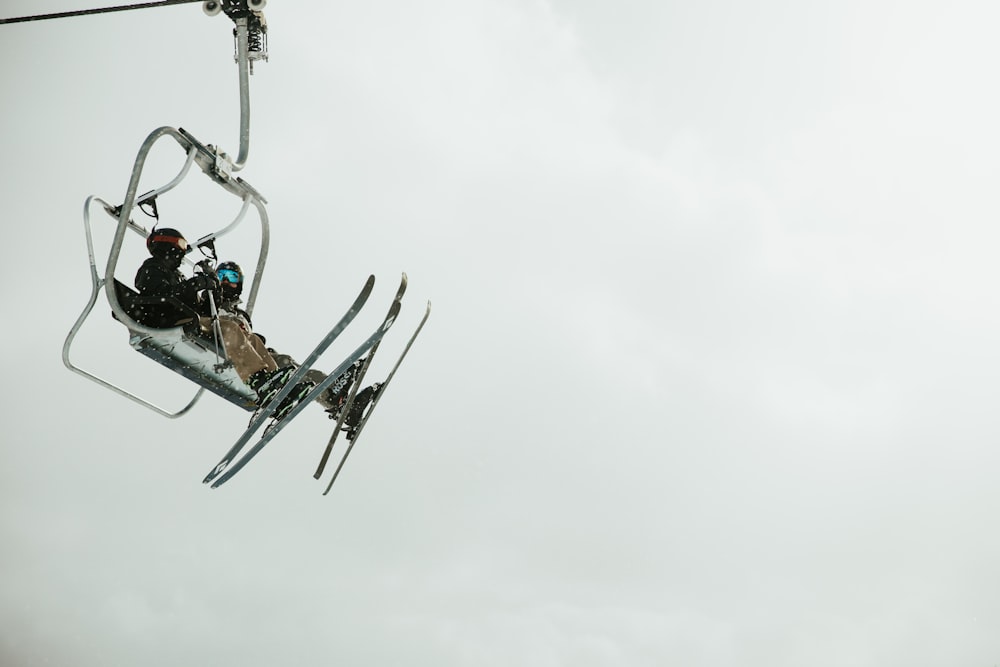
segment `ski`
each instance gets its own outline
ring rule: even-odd
[[[361,291],[346,313],[321,341],[285,384],[280,392],[264,407],[256,412],[247,428],[242,435],[204,479],[202,483],[209,483],[227,468],[234,458],[250,440],[264,422],[270,417],[285,398],[305,375],[311,366],[353,320],[364,305],[372,292],[375,278],[372,274],[367,280]]]
[[[317,479],[321,477],[338,436],[354,402],[357,392],[361,385],[373,358],[382,341],[378,341],[371,349],[364,363],[354,378],[347,398],[339,409],[339,413],[336,419],[336,425],[329,439],[313,478]],[[393,303],[400,303],[407,286],[407,277],[404,273]]]
[[[431,311],[431,302],[428,301],[424,315],[399,356],[386,379],[381,385],[361,421],[353,431],[347,434],[349,444],[323,495],[327,495],[330,491],[360,434],[378,403],[384,395],[388,385],[419,334],[428,318]]]
[[[325,380],[318,384],[281,420],[272,422],[258,441],[242,458],[228,466],[222,474],[218,476],[212,484],[212,488],[217,488],[234,476],[272,440],[297,415],[339,379],[344,372],[367,352],[382,338],[392,325],[400,309],[400,303],[394,301],[385,319],[374,332],[345,359]],[[311,355],[306,363],[310,364],[315,361]],[[293,376],[286,388],[297,379]],[[275,397],[274,402],[281,399]]]

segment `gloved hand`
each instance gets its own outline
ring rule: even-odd
[[[210,273],[203,273],[195,275],[192,280],[198,290],[211,290],[213,291],[219,288],[219,283],[215,275]]]

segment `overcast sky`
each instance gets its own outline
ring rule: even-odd
[[[311,476],[333,424],[311,407],[229,484],[212,491],[200,481],[242,431],[248,414],[210,395],[183,419],[167,420],[64,369],[60,347],[91,293],[81,208],[90,193],[120,204],[141,141],[159,125],[179,126],[235,155],[238,148],[237,78],[228,18],[204,16],[197,4],[0,27],[0,174],[6,255],[0,273],[3,444],[0,448],[0,664],[16,666],[345,664],[410,666],[989,667],[1000,661],[1000,538],[995,531],[1000,317],[996,308],[1000,97],[995,86],[1000,8],[987,0],[940,2],[457,0],[322,3],[273,0],[267,8],[271,61],[254,68],[250,160],[241,175],[268,199],[272,251],[253,320],[271,344],[302,359],[344,310],[370,272],[378,278],[370,306],[320,364],[331,369],[381,316],[404,270],[411,281],[404,308],[370,373],[383,376],[430,298],[435,311],[329,496]],[[74,347],[74,362],[176,410],[194,393],[190,385],[131,350],[102,298]],[[195,239],[230,222],[239,203],[196,173],[159,205],[163,221]],[[91,7],[81,0],[3,0],[0,17]],[[251,267],[258,238],[249,224],[219,252]],[[163,141],[152,173],[174,174],[184,156]],[[134,236],[117,272],[128,283],[145,252]],[[98,217],[104,246],[113,225]]]

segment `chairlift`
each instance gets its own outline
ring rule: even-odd
[[[248,77],[256,60],[267,60],[266,25],[261,11],[267,0],[206,0],[201,7],[210,17],[224,12],[234,21],[235,57],[239,71],[240,105],[240,150],[235,161],[215,145],[203,144],[183,128],[161,127],[149,134],[138,152],[123,202],[119,207],[92,195],[85,200],[83,215],[91,277],[91,296],[65,340],[62,355],[66,368],[165,417],[175,418],[187,413],[207,390],[254,414],[243,434],[203,480],[214,488],[226,482],[263,449],[296,415],[326,392],[348,390],[328,413],[337,422],[314,477],[319,479],[339,433],[344,430],[349,443],[324,494],[329,492],[357,439],[426,322],[431,310],[431,302],[383,381],[358,391],[379,345],[398,316],[408,279],[405,274],[382,322],[339,366],[317,383],[305,382],[313,365],[347,327],[369,299],[375,280],[371,275],[350,307],[267,404],[257,407],[257,395],[241,380],[227,354],[215,305],[209,290],[212,327],[204,326],[204,317],[174,299],[140,295],[116,278],[117,265],[129,231],[147,239],[152,232],[132,220],[133,211],[148,207],[159,223],[158,198],[169,193],[188,176],[193,165],[242,204],[233,222],[195,241],[193,245],[208,259],[196,263],[187,258],[181,260],[203,271],[214,270],[216,240],[239,228],[251,206],[256,210],[261,228],[261,245],[246,305],[248,314],[253,311],[268,253],[269,227],[265,197],[235,173],[244,168],[249,151],[249,106]],[[113,317],[128,330],[130,347],[200,386],[185,407],[172,411],[73,364],[70,358],[71,345],[103,293]],[[148,157],[155,144],[168,137],[179,145],[186,159],[174,179],[139,196],[139,186]],[[102,275],[99,271],[90,216],[96,204],[117,223]],[[1,24],[191,3],[199,0],[154,0],[140,4],[4,19]],[[146,316],[161,309],[174,313],[164,328],[150,326]],[[298,397],[279,415],[286,397],[303,384],[309,393]],[[239,453],[256,438],[256,442],[237,460]]]
[[[127,232],[135,233],[145,239],[151,231],[133,221],[132,214],[137,207],[149,206],[155,210],[157,198],[171,191],[186,178],[194,164],[217,185],[241,201],[239,212],[228,225],[197,240],[191,245],[215,262],[214,241],[239,227],[251,206],[257,211],[261,229],[261,245],[250,290],[246,297],[246,311],[252,314],[267,257],[269,244],[269,227],[265,198],[243,179],[233,174],[245,166],[249,150],[249,75],[253,60],[266,59],[266,25],[260,12],[267,0],[215,0],[202,3],[205,13],[211,15],[225,12],[236,24],[234,32],[240,87],[240,151],[235,161],[217,147],[202,143],[182,128],[160,127],[148,135],[138,152],[123,203],[117,207],[93,195],[86,199],[83,214],[92,285],[90,298],[66,339],[63,348],[63,363],[71,370],[168,418],[175,418],[187,413],[198,401],[206,389],[248,411],[256,409],[256,395],[238,376],[226,354],[216,319],[214,331],[204,331],[197,313],[191,311],[188,320],[170,328],[154,328],[138,322],[135,315],[142,308],[172,308],[182,312],[186,307],[169,299],[141,296],[116,278],[116,269]],[[200,386],[187,405],[178,410],[170,410],[75,365],[70,361],[70,350],[77,335],[103,292],[113,317],[128,329],[130,347]],[[180,173],[163,186],[139,195],[139,185],[148,156],[156,143],[167,138],[174,140],[186,154]],[[116,222],[116,229],[103,272],[99,273],[94,244],[90,213],[96,203]]]

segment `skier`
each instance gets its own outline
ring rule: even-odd
[[[265,406],[279,391],[296,369],[294,365],[287,364],[279,366],[266,348],[264,338],[253,331],[249,314],[239,306],[243,285],[243,274],[241,268],[233,262],[223,262],[215,269],[219,287],[215,293],[217,297],[217,312],[226,350],[234,368],[247,385],[258,394],[258,406]],[[311,381],[299,382],[274,413],[275,418],[280,419],[304,398],[314,385]]]
[[[251,341],[260,356],[271,360],[275,367],[296,369],[299,365],[291,356],[277,352],[274,348],[265,347],[266,338],[252,331],[249,315],[239,307],[243,285],[244,275],[241,268],[236,262],[226,261],[218,265],[216,274],[221,286],[218,307],[220,322],[235,322]],[[361,359],[343,373],[341,382],[337,382],[315,399],[331,416],[336,417],[347,398],[354,377],[364,363],[364,359]],[[354,427],[360,422],[364,409],[377,393],[379,385],[376,384],[359,391],[345,421],[348,427]],[[324,380],[328,375],[317,369],[309,369],[302,384],[308,386],[301,395],[302,398],[310,389]],[[293,395],[300,394],[296,390]]]
[[[135,316],[140,323],[153,327],[170,327],[194,321],[201,306],[203,290],[213,290],[219,285],[212,273],[202,273],[186,279],[179,269],[184,256],[189,251],[189,245],[181,233],[171,228],[153,229],[146,240],[146,246],[151,256],[144,261],[136,274],[134,284],[140,295],[165,298],[159,307],[148,306],[137,309]]]
[[[144,261],[135,278],[135,286],[141,295],[162,297],[174,300],[173,305],[169,302],[164,303],[165,311],[138,313],[141,322],[149,326],[162,327],[176,326],[197,320],[202,334],[208,334],[212,328],[210,301],[203,293],[207,290],[219,295],[221,303],[233,289],[223,287],[218,277],[220,271],[199,273],[186,280],[178,268],[190,246],[180,231],[170,228],[153,229],[146,241],[151,257]],[[257,395],[257,405],[262,408],[280,391],[286,380],[296,371],[294,366],[278,367],[258,336],[253,335],[249,322],[249,316],[233,304],[234,310],[218,320],[228,358],[238,375]],[[277,408],[273,416],[279,420],[306,395],[313,385],[302,383],[296,387]],[[242,291],[242,274],[237,280]],[[232,280],[230,273],[221,272]]]

